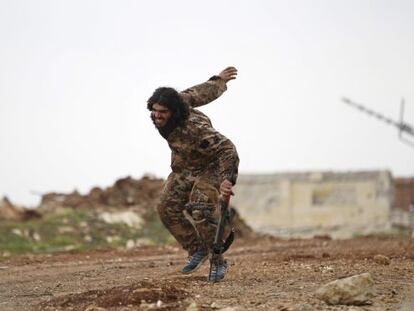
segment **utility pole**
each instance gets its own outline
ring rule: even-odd
[[[398,136],[401,141],[410,146],[414,148],[414,126],[404,122],[403,117],[404,119],[404,108],[405,104],[404,99],[401,100],[400,111],[400,121],[398,122],[364,106],[349,99],[344,97],[342,100],[345,104],[349,105],[374,117],[388,124],[397,128],[399,133]],[[413,139],[407,139],[406,136],[411,136]]]

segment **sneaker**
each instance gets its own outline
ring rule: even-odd
[[[197,270],[204,262],[208,257],[208,251],[204,249],[203,249],[196,251],[188,260],[186,265],[185,265],[181,271],[182,273],[187,274],[191,273]]]
[[[220,263],[216,264],[212,264],[211,270],[208,277],[208,281],[211,282],[217,282],[223,279],[227,271],[227,262],[225,261],[221,261]]]

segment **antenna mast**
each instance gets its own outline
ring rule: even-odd
[[[349,99],[344,97],[342,100],[345,104],[349,105],[374,117],[388,124],[397,128],[399,133],[398,136],[401,141],[414,148],[414,141],[410,139],[405,138],[406,135],[410,136],[414,138],[414,127],[404,122],[404,108],[405,104],[404,97],[401,101],[400,110],[400,118],[399,122],[393,120],[387,117],[364,106]]]

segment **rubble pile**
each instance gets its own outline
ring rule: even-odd
[[[40,215],[37,211],[32,209],[28,209],[14,205],[10,201],[7,197],[4,197],[0,202],[0,219],[18,221],[23,221],[34,218],[40,217]]]
[[[33,217],[37,217],[66,208],[96,212],[99,218],[104,213],[119,213],[126,210],[133,212],[140,217],[148,219],[155,216],[156,212],[155,208],[163,185],[163,179],[148,176],[144,176],[140,179],[135,179],[129,176],[118,180],[111,186],[103,189],[98,187],[93,187],[87,194],[83,195],[76,190],[68,194],[52,192],[43,195],[40,204],[36,210],[30,210],[16,207],[5,198],[0,205],[0,219],[26,220]],[[231,206],[231,214],[236,231],[237,237],[248,237],[253,235],[253,230],[240,218],[236,209]]]
[[[104,189],[97,187],[92,188],[88,194],[82,195],[76,190],[70,194],[54,193],[48,193],[42,196],[41,202],[39,208],[43,213],[49,210],[53,210],[59,207],[67,207],[77,209],[94,209],[129,208],[139,210],[148,210],[152,208],[157,199],[163,183],[162,179],[145,176],[137,181],[129,176],[128,177],[117,180],[114,185]]]

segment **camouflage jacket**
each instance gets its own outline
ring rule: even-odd
[[[227,89],[225,81],[218,77],[214,77],[206,82],[187,89],[180,93],[183,100],[189,107],[189,116],[184,124],[174,129],[168,137],[167,141],[172,152],[171,159],[171,167],[173,172],[179,173],[183,173],[187,172],[194,176],[211,172],[218,176],[222,180],[227,179],[235,183],[237,176],[237,171],[239,160],[237,152],[233,143],[227,138],[214,129],[210,120],[207,116],[195,108],[209,103],[217,98]]]

